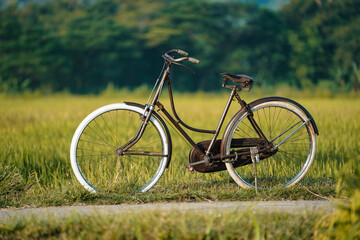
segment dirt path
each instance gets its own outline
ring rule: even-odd
[[[152,211],[193,211],[203,213],[210,213],[228,211],[240,212],[249,210],[250,209],[255,212],[261,211],[299,213],[306,212],[323,211],[327,212],[335,210],[335,204],[330,201],[268,201],[266,202],[206,202],[186,203],[182,202],[178,203],[155,203],[131,205],[127,204],[117,205],[78,206],[49,207],[45,208],[0,209],[0,222],[5,221],[11,218],[21,218],[33,216],[37,218],[54,216],[56,218],[61,218],[70,216],[73,214],[89,215],[90,214],[103,214],[110,215],[123,214],[131,212]]]

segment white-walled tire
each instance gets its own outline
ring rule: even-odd
[[[259,189],[268,189],[293,186],[303,178],[310,168],[315,156],[316,144],[316,133],[307,115],[300,109],[296,106],[288,102],[282,101],[270,101],[257,104],[251,107],[254,119],[260,127],[269,141],[273,141],[274,146],[281,143],[278,147],[278,152],[272,156],[262,160],[256,165],[257,169],[257,185]],[[244,113],[233,119],[230,126],[225,132],[226,136],[225,154],[230,154],[231,151],[236,150],[231,148],[231,142],[233,138],[258,138],[257,134],[254,130],[247,118],[248,113]],[[254,167],[253,163],[235,168],[232,163],[226,163],[226,167],[230,175],[238,185],[244,188],[251,188],[255,187]],[[292,135],[289,135],[307,121],[309,121]]]
[[[119,103],[107,105],[96,110],[87,116],[79,125],[72,139],[70,150],[71,165],[77,179],[83,187],[92,192],[100,191],[122,192],[126,193],[137,192],[146,192],[155,185],[163,174],[169,160],[170,149],[169,139],[160,121],[152,116],[140,141],[133,146],[130,150],[147,153],[146,155],[136,154],[132,155],[128,154],[122,155],[117,154],[116,150],[132,139],[136,134],[142,122],[140,118],[145,110],[141,107]],[[148,152],[157,153],[152,155],[147,154]]]

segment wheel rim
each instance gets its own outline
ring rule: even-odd
[[[97,114],[80,125],[84,125],[74,142],[74,153],[71,157],[76,159],[76,169],[75,174],[84,187],[90,190],[113,191],[126,193],[139,191],[144,192],[150,189],[160,178],[165,168],[167,160],[167,146],[165,134],[162,129],[160,123],[152,116],[143,135],[139,142],[130,149],[135,154],[127,154],[119,156],[115,150],[122,146],[135,136],[142,122],[140,118],[142,111],[129,107],[128,109],[108,109]],[[148,152],[156,153],[156,156],[149,156]]]
[[[254,114],[254,118],[262,130],[269,141],[273,141],[274,146],[281,143],[276,154],[260,161],[257,165],[257,185],[259,189],[268,189],[292,186],[302,179],[310,167],[314,157],[315,149],[315,135],[310,123],[304,125],[296,132],[290,136],[289,135],[304,123],[308,119],[303,113],[291,104],[283,103],[265,103],[256,106],[252,109]],[[237,183],[245,188],[255,187],[254,164],[252,163],[247,165],[235,168],[231,164],[227,164],[230,173]],[[257,138],[258,136],[244,114],[236,123],[231,131],[232,138]],[[227,142],[227,153],[235,149],[230,148],[230,141]]]

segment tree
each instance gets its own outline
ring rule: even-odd
[[[359,55],[360,46],[359,41],[360,26],[359,28],[360,17],[358,15],[360,8],[360,2],[356,0],[335,0],[331,1],[327,0],[318,1],[310,0],[293,0],[282,9],[282,14],[289,27],[289,42],[291,47],[290,62],[294,76],[298,84],[305,86],[311,83],[316,83],[320,80],[327,79],[334,81],[341,85],[351,84],[351,79],[354,74],[352,66],[352,63],[359,64],[360,60]]]

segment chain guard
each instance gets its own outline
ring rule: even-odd
[[[222,162],[214,163],[207,162],[205,163],[198,164],[192,166],[195,171],[203,173],[207,173],[221,171],[225,170],[226,168],[225,164]],[[203,160],[202,156],[194,149],[196,148],[192,148],[190,151],[189,156],[189,162],[192,163],[197,162]],[[221,140],[216,140],[212,150],[211,155],[215,155],[220,154]],[[206,151],[209,146],[211,141],[207,140],[202,142],[197,143],[197,146],[204,152]]]
[[[238,167],[252,163],[251,157],[249,149],[245,148],[252,147],[262,147],[266,144],[265,140],[258,138],[241,138],[237,139],[233,139],[231,144],[231,148],[244,148],[236,151],[239,152],[249,152],[249,155],[242,156],[237,159],[225,159],[222,161],[211,162],[207,162],[195,165],[192,166],[195,171],[202,173],[208,173],[221,171],[226,170],[225,162],[232,162],[234,167]],[[192,147],[189,154],[189,162],[194,163],[203,160],[202,156]],[[221,154],[221,140],[216,140],[211,152],[211,156],[216,156]],[[202,142],[197,143],[197,145],[204,153],[209,146],[211,141],[207,140]],[[260,160],[269,157],[277,152],[274,152],[270,154],[264,154],[260,153]]]

